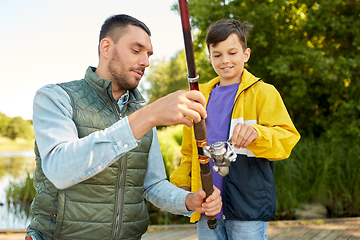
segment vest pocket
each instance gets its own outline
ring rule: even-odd
[[[54,233],[54,239],[59,239],[60,237],[61,229],[63,224],[65,207],[65,190],[59,190],[58,197],[58,209],[56,217],[56,225]]]

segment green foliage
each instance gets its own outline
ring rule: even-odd
[[[175,215],[165,211],[163,211],[150,203],[151,202],[146,202],[146,206],[149,214],[150,220],[150,225],[163,225],[178,224],[182,224],[189,223],[189,217],[187,217],[180,215]]]
[[[205,83],[217,76],[217,75],[212,66],[208,57],[207,50],[208,49],[200,49],[198,45],[199,50],[196,52],[195,53],[195,58],[197,69],[197,73],[199,76],[199,83]],[[195,37],[195,42],[196,40],[196,35]]]
[[[10,184],[7,190],[7,196],[8,212],[12,212],[16,215],[22,215],[25,221],[26,220],[31,218],[30,205],[32,201],[36,194],[36,191],[33,185],[33,179],[27,172],[27,174],[26,178],[21,181],[17,183],[13,182],[10,182]]]
[[[0,136],[9,137],[7,138],[14,139],[19,138],[30,139],[34,139],[34,134],[32,125],[32,121],[26,121],[21,118],[22,117],[17,117],[11,118],[0,112]]]
[[[329,217],[360,216],[360,193],[359,189],[360,183],[360,179],[357,174],[360,172],[360,158],[358,153],[360,150],[360,146],[348,140],[341,143],[335,142],[323,137],[324,138],[303,138],[294,149],[289,159],[283,161],[275,162],[274,178],[275,178],[277,193],[277,218],[281,218],[285,215],[291,215],[298,206],[303,203],[319,203],[327,206]]]
[[[33,185],[33,179],[28,172],[26,178],[22,181],[18,183],[11,182],[7,191],[7,200],[9,203],[12,202],[19,202],[19,201],[23,203],[28,202],[26,203],[31,203],[36,194],[36,191]]]
[[[6,132],[7,130],[6,136],[12,139],[19,138],[31,139],[34,138],[34,134],[33,131],[32,126],[29,122],[25,121],[20,117],[16,117],[11,119],[8,126]]]
[[[162,60],[156,60],[151,62],[151,68],[146,77],[148,82],[150,83],[150,87],[146,89],[142,89],[146,94],[149,98],[149,102],[152,102],[159,98],[178,90],[188,90],[189,88],[187,78],[187,72],[185,51],[183,50],[177,53],[170,61]],[[199,82],[202,83],[206,82],[216,76],[214,71],[204,50],[195,53],[196,60],[197,64],[197,73],[199,76]]]
[[[169,61],[163,60],[156,60],[151,62],[151,70],[146,76],[147,80],[151,85],[151,87],[147,89],[144,89],[149,99],[149,102],[153,102],[157,99],[177,90],[183,89],[187,89],[186,61],[184,52],[180,52]],[[177,67],[170,67],[175,66]]]
[[[250,21],[254,26],[248,38],[248,45],[252,50],[250,61],[246,67],[255,75],[272,84],[280,91],[291,116],[302,135],[319,136],[326,134],[332,137],[360,137],[360,105],[358,98],[360,91],[360,23],[359,19],[360,5],[359,0],[346,1],[342,0],[321,0],[317,1],[303,0],[271,0],[265,1],[243,0],[220,0],[214,1],[188,0],[192,26],[197,32],[194,45],[197,52],[204,52],[206,31],[210,24],[222,18],[235,18]],[[176,4],[173,9],[179,9]],[[206,66],[201,67],[208,70]]]
[[[6,135],[6,131],[10,121],[11,121],[11,118],[0,112],[0,136],[4,136]]]
[[[175,126],[165,127],[158,131],[159,142],[161,151],[165,166],[167,177],[179,166],[181,158],[180,150],[180,146],[182,142],[182,125]],[[146,206],[149,213],[150,219],[150,224],[160,224],[164,225],[169,224],[176,224],[189,223],[189,218],[179,215],[175,215],[165,211],[161,210],[149,202],[146,202]]]
[[[166,172],[168,177],[177,167],[180,163],[181,158],[180,149],[181,144],[182,140],[182,125],[178,125],[176,126],[172,126],[164,128],[158,131],[159,142],[162,155],[165,164]]]

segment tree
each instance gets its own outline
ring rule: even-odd
[[[266,1],[250,0],[216,0],[212,1],[194,0],[188,0],[192,28],[199,31],[194,45],[196,52],[203,52],[205,47],[204,41],[207,29],[210,24],[222,18],[235,18],[250,21],[254,26],[248,38],[248,44],[252,51],[250,60],[246,67],[251,72],[265,81],[274,85],[280,92],[292,118],[302,135],[313,135],[317,137],[326,134],[333,136],[340,134],[360,137],[360,105],[358,99],[360,92],[360,24],[359,17],[360,7],[359,0],[344,1],[340,0],[270,0]],[[177,10],[178,6],[174,4],[173,9]]]
[[[187,77],[188,73],[187,71],[185,51],[183,50],[176,53],[175,56],[170,59],[170,61],[164,60],[156,60],[151,62],[151,68],[150,72],[146,75],[147,81],[150,85],[150,87],[141,89],[147,94],[150,103],[161,97],[178,90],[188,90],[189,88]],[[199,82],[202,83],[206,82],[216,76],[205,51],[199,51],[195,53],[197,65],[197,73],[199,76]]]
[[[187,85],[186,80],[186,68],[185,55],[183,52],[179,52],[178,54],[169,61],[163,60],[157,60],[151,62],[151,70],[146,76],[147,81],[150,83],[151,87],[147,89],[144,89],[149,99],[149,102],[152,102],[159,98],[177,90],[186,89]]]
[[[4,136],[6,135],[6,131],[10,121],[11,121],[11,118],[0,112],[0,136]]]
[[[29,122],[25,121],[20,117],[14,117],[16,118],[12,118],[9,123],[6,132],[6,136],[12,139],[19,138],[31,139],[35,137],[34,136],[32,125]]]

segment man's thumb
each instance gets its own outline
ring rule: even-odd
[[[199,197],[204,201],[206,196],[206,194],[204,190],[202,189],[200,189],[198,193],[199,193]]]

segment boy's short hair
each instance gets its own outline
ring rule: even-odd
[[[234,19],[221,19],[211,25],[210,26],[207,33],[206,38],[206,43],[209,50],[210,50],[210,45],[215,47],[218,43],[223,41],[227,39],[233,33],[237,35],[239,39],[244,51],[247,49],[247,37],[249,33],[250,29],[254,26],[246,22],[242,22],[238,20]]]

